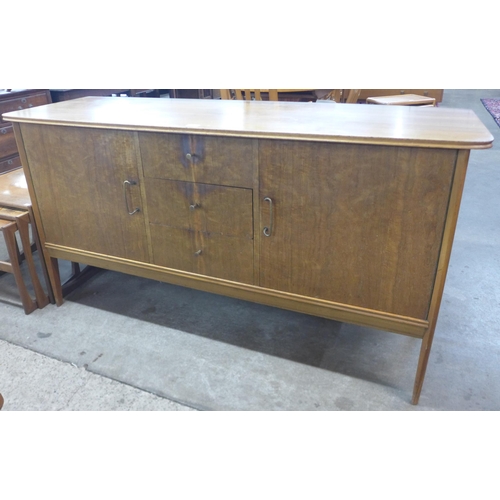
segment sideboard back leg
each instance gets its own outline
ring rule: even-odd
[[[47,262],[47,267],[54,296],[55,302],[57,306],[61,306],[63,303],[63,295],[61,282],[59,269],[58,258],[48,257]]]

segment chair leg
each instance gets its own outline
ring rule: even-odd
[[[29,227],[30,221],[28,212],[17,218],[17,224],[22,243],[24,255],[27,263],[35,293],[37,304],[40,309],[48,305],[49,299],[42,287],[38,277],[33,258],[29,233]]]
[[[25,314],[29,314],[37,308],[37,304],[30,296],[25,284],[17,258],[15,233],[17,229],[17,224],[14,222],[11,224],[2,228],[5,239],[6,245],[10,260],[11,267],[21,299],[25,313]]]

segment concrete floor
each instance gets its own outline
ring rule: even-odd
[[[497,194],[500,188],[500,130],[483,106],[479,98],[500,96],[500,90],[445,90],[443,107],[472,108],[496,138],[492,149],[472,152],[446,287],[419,406],[409,404],[420,345],[420,340],[253,304],[112,272],[102,272],[69,296],[61,308],[50,305],[27,316],[20,307],[10,275],[0,277],[0,391],[5,397],[4,410],[427,410],[500,410],[500,262],[500,202]]]

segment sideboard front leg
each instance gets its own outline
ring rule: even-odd
[[[420,353],[414,385],[413,396],[411,401],[413,405],[417,405],[419,401],[420,396],[423,384],[427,366],[432,344],[434,334],[435,324],[432,328],[431,326],[426,332],[422,340],[421,348]]]

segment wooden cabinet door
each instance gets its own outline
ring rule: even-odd
[[[145,262],[149,261],[145,226],[138,175],[138,147],[135,132],[28,124],[22,124],[22,136],[26,149],[35,192],[42,218],[44,231],[47,243]]]
[[[270,203],[265,197],[272,199],[272,234],[268,238],[261,233],[260,266],[260,286],[349,305],[421,319],[427,317],[447,210],[457,151],[402,147],[275,141],[259,141],[261,229],[270,226]]]

